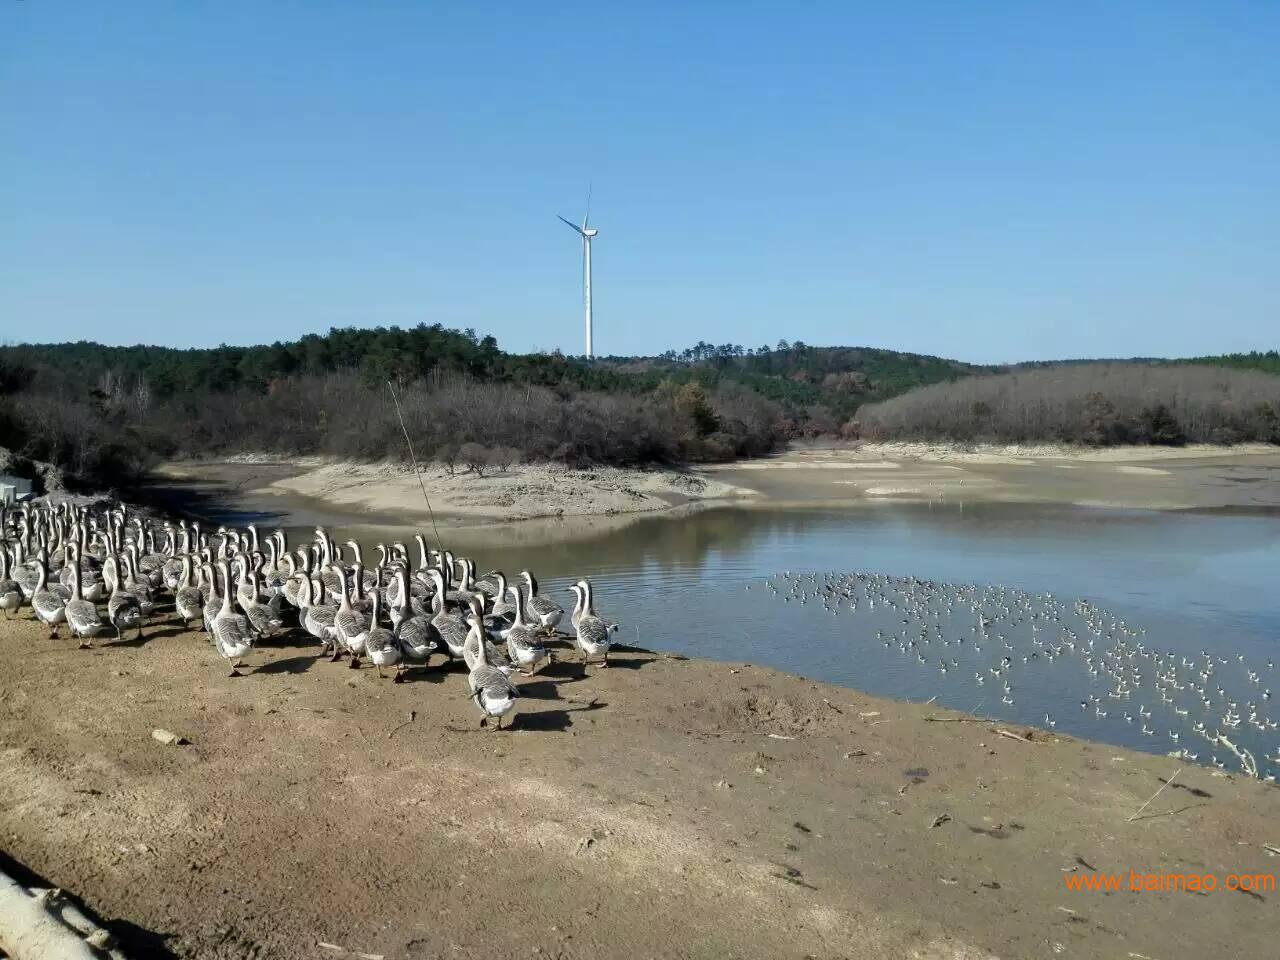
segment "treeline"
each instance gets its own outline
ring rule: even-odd
[[[401,394],[418,456],[478,470],[522,460],[558,460],[570,464],[633,464],[713,461],[768,453],[793,436],[835,434],[862,402],[979,369],[936,358],[858,348],[813,348],[799,342],[752,349],[704,344],[657,358],[607,358],[590,362],[554,353],[521,355],[502,352],[493,337],[425,325],[412,328],[344,328],[268,345],[186,349],[105,346],[88,342],[0,347],[0,445],[29,460],[53,463],[73,486],[130,485],[159,458],[257,451],[373,458],[404,456],[405,449],[386,384],[390,381]]]
[[[736,344],[714,345],[702,342],[680,352],[669,351],[657,357],[607,358],[604,362],[629,375],[659,375],[678,379],[696,379],[705,384],[733,381],[785,406],[793,416],[793,430],[817,435],[833,432],[865,403],[891,397],[921,385],[952,381],[975,374],[994,372],[999,368],[973,365],[938,357],[865,347],[813,347],[801,341],[790,342],[784,339],[772,347],[745,348]]]
[[[1121,444],[1181,445],[1190,442],[1227,444],[1243,442],[1280,443],[1280,377],[1258,371],[1209,366],[1093,363],[1060,366],[970,379],[925,387],[861,409],[855,425],[857,435],[867,439],[1029,443],[1047,441],[1098,446]]]
[[[265,451],[286,454],[316,454],[359,459],[407,458],[407,449],[392,398],[394,387],[418,458],[481,472],[523,461],[560,461],[567,465],[685,463],[764,455],[786,440],[785,418],[777,405],[739,385],[659,380],[652,389],[606,391],[579,387],[569,375],[547,387],[534,374],[521,379],[482,379],[472,370],[435,365],[426,372],[394,370],[385,380],[360,363],[325,373],[304,372],[235,384],[192,381],[182,389],[156,389],[146,372],[125,372],[108,366],[92,378],[92,366],[21,366],[0,350],[0,445],[16,455],[18,471],[34,477],[39,463],[52,464],[72,489],[127,488],[140,482],[158,459]],[[550,366],[537,365],[537,373],[546,378]]]

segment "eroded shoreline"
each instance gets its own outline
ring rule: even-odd
[[[421,488],[425,486],[435,517],[447,527],[560,522],[590,530],[625,524],[628,517],[713,506],[768,507],[854,507],[886,502],[1033,503],[1159,510],[1228,510],[1264,513],[1280,512],[1280,449],[1265,446],[1162,448],[1120,448],[1092,451],[1050,447],[984,447],[960,449],[942,446],[865,444],[852,446],[798,446],[772,457],[686,470],[602,468],[576,471],[549,465],[521,465],[480,476],[431,464],[422,467],[422,485],[409,467],[396,463],[363,464],[315,459],[254,458],[168,463],[158,471],[162,482],[198,483],[228,499],[253,503],[323,522],[390,524],[429,517]]]

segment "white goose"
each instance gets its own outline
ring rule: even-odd
[[[80,640],[80,648],[86,648],[90,646],[91,639],[103,630],[102,619],[94,603],[84,598],[81,585],[81,569],[78,548],[71,568],[71,581],[72,598],[66,602],[64,609],[64,617],[71,633]]]
[[[395,666],[401,661],[401,649],[393,632],[379,624],[381,596],[381,574],[379,570],[372,593],[372,607],[368,629],[365,638],[365,649],[376,669],[379,677],[383,676],[381,668]],[[394,678],[394,682],[402,682],[402,673],[397,671]]]
[[[369,623],[366,616],[352,607],[349,584],[345,572],[339,572],[341,601],[334,621],[338,639],[352,656],[350,664],[351,668],[358,668],[360,654],[364,652]],[[340,659],[341,655],[340,649],[335,645],[335,654],[333,659]]]
[[[482,714],[480,725],[485,728],[490,717],[497,719],[496,728],[501,730],[501,718],[513,709],[519,696],[518,689],[504,672],[488,663],[486,657],[486,645],[483,641],[483,625],[480,617],[473,612],[468,619],[470,630],[478,638],[475,646],[479,657],[467,676],[472,696]]]
[[[526,676],[532,676],[537,664],[545,659],[550,663],[551,657],[542,641],[539,631],[526,623],[524,619],[519,587],[513,585],[509,588],[516,602],[511,605],[515,616],[514,623],[506,629],[498,631],[498,635],[506,640],[507,652],[513,664]]]
[[[213,620],[211,632],[220,655],[230,663],[230,676],[237,677],[242,675],[238,672],[239,660],[248,654],[253,645],[253,632],[246,617],[234,612],[232,604],[233,590],[229,566],[227,560],[220,560],[219,565],[224,585],[221,609]]]
[[[32,562],[36,569],[36,582],[30,598],[33,611],[38,619],[50,627],[50,637],[57,637],[59,624],[65,621],[65,599],[57,593],[47,588],[47,570],[42,556]]]
[[[142,638],[143,612],[138,599],[135,595],[124,590],[120,570],[120,561],[114,556],[109,556],[104,569],[104,577],[111,583],[111,591],[107,603],[108,620],[116,630],[118,639],[122,639],[124,629],[136,627],[138,631],[138,639]]]
[[[578,606],[575,639],[577,648],[583,653],[583,673],[592,657],[600,657],[602,668],[608,668],[608,655],[610,644],[610,625],[594,614],[591,604],[590,585],[585,581],[580,581],[569,588],[577,595]]]
[[[18,583],[9,577],[10,556],[4,546],[0,544],[0,610],[4,611],[6,620],[10,618],[12,612],[19,610],[23,601],[23,593]]]
[[[528,570],[523,570],[520,574],[528,588],[528,595],[525,601],[525,611],[529,619],[549,634],[554,631],[559,624],[564,614],[563,608],[552,599],[538,593],[538,582]]]
[[[188,555],[183,555],[180,559],[179,576],[174,589],[175,611],[183,620],[184,628],[189,629],[191,621],[201,621],[203,617],[204,596],[199,586],[194,583],[193,578],[192,558]]]
[[[396,619],[395,635],[401,649],[403,659],[407,662],[427,666],[429,661],[430,654],[438,648],[433,636],[434,631],[428,619],[421,615],[409,615],[409,595],[408,572],[402,568],[396,571],[396,577],[400,582],[400,614]]]

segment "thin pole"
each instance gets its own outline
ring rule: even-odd
[[[591,239],[584,236],[584,294],[586,338],[586,355],[589,360],[593,357],[592,304],[591,287],[592,272],[591,253]]]
[[[416,457],[403,415],[401,407],[391,381],[387,380],[387,384],[393,400],[411,458],[415,474],[419,480],[421,491],[427,506],[437,544],[438,549],[443,555],[443,547],[431,504],[420,471]]]

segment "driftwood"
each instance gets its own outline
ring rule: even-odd
[[[924,722],[948,722],[971,723],[980,723],[997,722],[995,718],[988,718],[968,716],[952,717],[924,716]]]
[[[124,955],[116,949],[111,934],[97,925],[57,890],[47,889],[29,889],[0,872],[0,950],[14,960],[98,960],[105,955],[113,960],[125,960]]]

